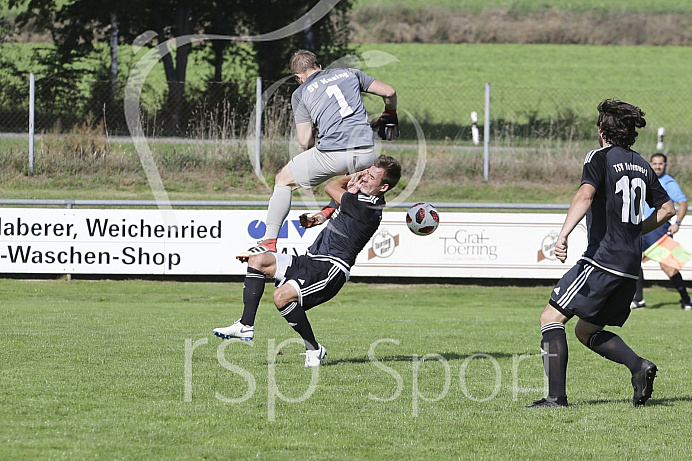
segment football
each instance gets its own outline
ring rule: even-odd
[[[439,224],[439,216],[437,211],[434,206],[428,203],[415,203],[408,211],[406,217],[406,222],[408,227],[414,234],[423,236],[432,234],[437,228]]]

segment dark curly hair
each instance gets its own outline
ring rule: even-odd
[[[604,139],[607,143],[629,149],[635,142],[638,135],[636,129],[646,127],[645,113],[640,108],[616,99],[607,99],[598,104],[599,117],[596,125],[602,130]]]

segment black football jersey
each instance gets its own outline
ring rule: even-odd
[[[644,201],[653,209],[670,200],[648,162],[634,151],[617,146],[609,146],[590,152],[586,157],[583,168],[582,184],[591,184],[596,190],[591,206],[587,214],[588,246],[582,257],[596,266],[613,274],[636,279],[639,273],[642,253],[641,245],[642,223],[644,219]]]
[[[381,198],[360,192],[353,194],[346,192],[342,197],[340,206],[331,217],[328,224],[309,248],[307,254],[317,259],[326,259],[342,266],[348,271],[355,262],[357,256],[377,230],[382,218],[382,211],[386,202]]]

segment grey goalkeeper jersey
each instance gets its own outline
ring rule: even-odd
[[[292,105],[295,123],[312,122],[318,130],[317,149],[327,151],[340,150],[374,145],[374,137],[360,93],[367,90],[375,79],[357,69],[345,68],[338,68],[319,71],[311,75],[292,95]]]

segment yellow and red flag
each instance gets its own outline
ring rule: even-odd
[[[692,253],[683,247],[668,234],[666,234],[644,251],[644,255],[649,258],[662,264],[676,269],[681,270],[685,263],[686,263],[692,259]]]

